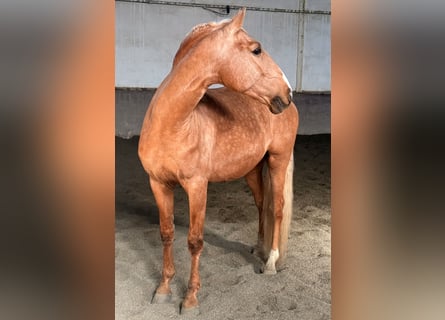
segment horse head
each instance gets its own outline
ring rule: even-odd
[[[221,83],[232,90],[241,92],[267,105],[272,113],[277,114],[289,106],[292,101],[292,89],[284,73],[263,48],[260,43],[248,35],[242,27],[246,11],[244,7],[230,20],[224,20],[217,23],[213,22],[197,25],[186,37],[182,42],[175,56],[173,63],[173,68],[177,67],[183,60],[193,54],[199,57],[199,61],[205,61],[206,67],[211,69],[213,76],[213,83]]]
[[[245,8],[240,10],[234,18],[220,29],[215,32],[216,38],[220,37],[221,45],[215,44],[213,45],[218,48],[220,64],[219,73],[220,80],[225,86],[250,96],[268,105],[271,112],[275,114],[279,113],[289,106],[292,101],[292,89],[286,77],[280,68],[263,48],[260,43],[248,35],[242,27],[246,11]]]

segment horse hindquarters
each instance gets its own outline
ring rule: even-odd
[[[281,175],[284,175],[284,184],[275,183],[275,189],[271,180],[271,172],[267,164],[264,180],[263,222],[264,238],[262,250],[268,258],[265,270],[266,273],[276,273],[275,265],[280,265],[284,263],[286,256],[288,239],[292,214],[293,188],[293,169],[294,167],[293,154],[292,152],[285,171],[281,172]],[[281,198],[284,202],[282,206],[282,216],[277,210],[277,204],[274,204],[274,192],[277,193],[277,201]],[[278,240],[274,247],[274,230],[278,231]],[[276,228],[275,223],[277,216],[281,221],[279,228]],[[280,181],[279,177],[273,177],[275,180]],[[280,175],[280,171],[272,174]]]

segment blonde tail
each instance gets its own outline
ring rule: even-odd
[[[293,154],[292,152],[286,172],[283,199],[284,197],[283,217],[280,230],[279,251],[279,258],[276,264],[279,265],[284,263],[286,257],[288,240],[292,215],[293,189],[293,169],[294,167]],[[270,177],[270,172],[267,164],[266,167],[264,180],[263,221],[264,233],[263,252],[267,258],[272,246],[274,223],[273,196],[272,187]]]

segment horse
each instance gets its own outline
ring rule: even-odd
[[[173,255],[174,225],[174,202],[173,189],[178,184],[185,190],[189,201],[189,228],[187,240],[191,259],[191,269],[187,292],[182,302],[180,313],[198,306],[197,292],[200,288],[199,261],[202,250],[208,183],[234,180],[244,176],[252,192],[259,215],[258,237],[255,252],[264,258],[263,274],[276,274],[276,265],[283,262],[285,257],[292,211],[293,150],[298,126],[298,111],[292,100],[292,89],[284,73],[257,41],[242,28],[246,11],[243,7],[232,19],[201,24],[193,28],[182,42],[174,58],[171,70],[156,91],[150,103],[143,122],[138,148],[138,154],[144,169],[148,174],[151,188],[159,211],[160,233],[163,249],[163,265],[161,281],[154,294],[152,303],[163,303],[171,301],[170,282],[175,274]],[[223,84],[222,88],[210,89],[212,84]]]

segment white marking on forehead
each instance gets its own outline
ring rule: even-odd
[[[288,86],[290,90],[290,94],[292,98],[292,88],[285,74],[283,73],[285,72],[282,72],[282,76],[284,81],[285,81]]]

